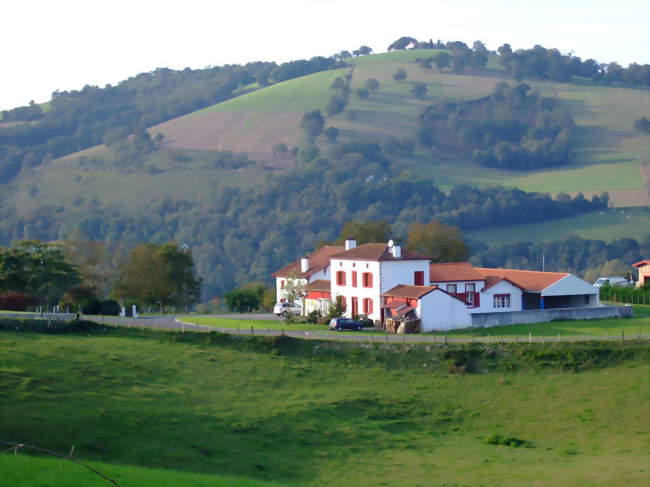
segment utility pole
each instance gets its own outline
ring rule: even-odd
[[[545,270],[545,255],[543,252],[542,257],[542,272],[546,271]]]

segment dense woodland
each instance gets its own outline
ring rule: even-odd
[[[105,241],[112,245],[134,246],[141,242],[163,243],[171,240],[189,245],[196,260],[199,273],[204,278],[205,296],[220,295],[230,289],[250,281],[268,281],[270,273],[303,253],[311,250],[321,241],[330,241],[336,238],[344,224],[352,220],[384,220],[393,225],[393,237],[405,237],[411,223],[435,220],[462,228],[475,228],[545,220],[606,208],[608,204],[607,194],[587,200],[581,194],[573,198],[566,195],[554,200],[548,195],[498,187],[482,189],[459,185],[446,194],[433,181],[391,172],[390,164],[378,144],[342,144],[331,160],[316,159],[287,178],[282,175],[269,175],[252,190],[229,186],[215,187],[209,205],[197,205],[190,201],[167,198],[149,207],[143,207],[136,217],[118,208],[88,204],[69,210],[62,207],[42,207],[23,218],[17,218],[10,205],[2,206],[0,217],[0,233],[3,245],[27,237],[45,240],[65,239],[71,232],[89,240]]]
[[[490,96],[477,100],[455,103],[444,103],[427,107],[420,116],[420,128],[418,134],[420,142],[427,146],[444,147],[471,153],[474,161],[481,165],[508,169],[527,170],[567,164],[572,160],[574,123],[571,117],[562,110],[557,100],[541,97],[537,90],[533,91],[527,84],[521,83],[513,86],[500,82]]]

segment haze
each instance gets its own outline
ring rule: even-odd
[[[47,1],[23,0],[4,5],[2,30],[5,41],[0,82],[0,108],[5,109],[35,101],[47,101],[54,90],[80,89],[86,84],[106,85],[158,67],[194,68],[231,63],[238,64],[257,60],[280,61],[332,54],[343,49],[353,50],[363,43],[380,53],[397,37],[407,35],[422,39],[462,40],[470,44],[480,38],[491,50],[508,41],[514,49],[531,47],[536,44],[604,62],[616,61],[625,66],[631,62],[650,63],[650,2],[639,0],[612,2],[587,0],[526,2],[501,0],[488,2],[474,1],[412,1],[407,3],[390,1],[284,0],[273,2],[254,0],[230,4],[192,0],[182,2],[117,0],[108,3],[73,0]]]

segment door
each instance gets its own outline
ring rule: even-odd
[[[357,297],[353,297],[351,298],[352,302],[352,316],[357,316],[358,314],[358,299]]]

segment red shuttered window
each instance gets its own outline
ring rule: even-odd
[[[363,303],[363,313],[367,315],[372,313],[373,311],[373,303],[372,299],[368,298],[364,298]]]
[[[372,287],[373,285],[373,277],[372,273],[363,273],[362,276],[362,286],[368,288]]]
[[[352,287],[357,287],[357,273],[356,271],[352,271],[351,276],[351,283]]]
[[[414,274],[414,285],[423,286],[424,284],[424,271],[415,271]]]
[[[337,285],[341,286],[345,286],[346,284],[346,280],[345,271],[337,271],[336,276],[336,281]]]

